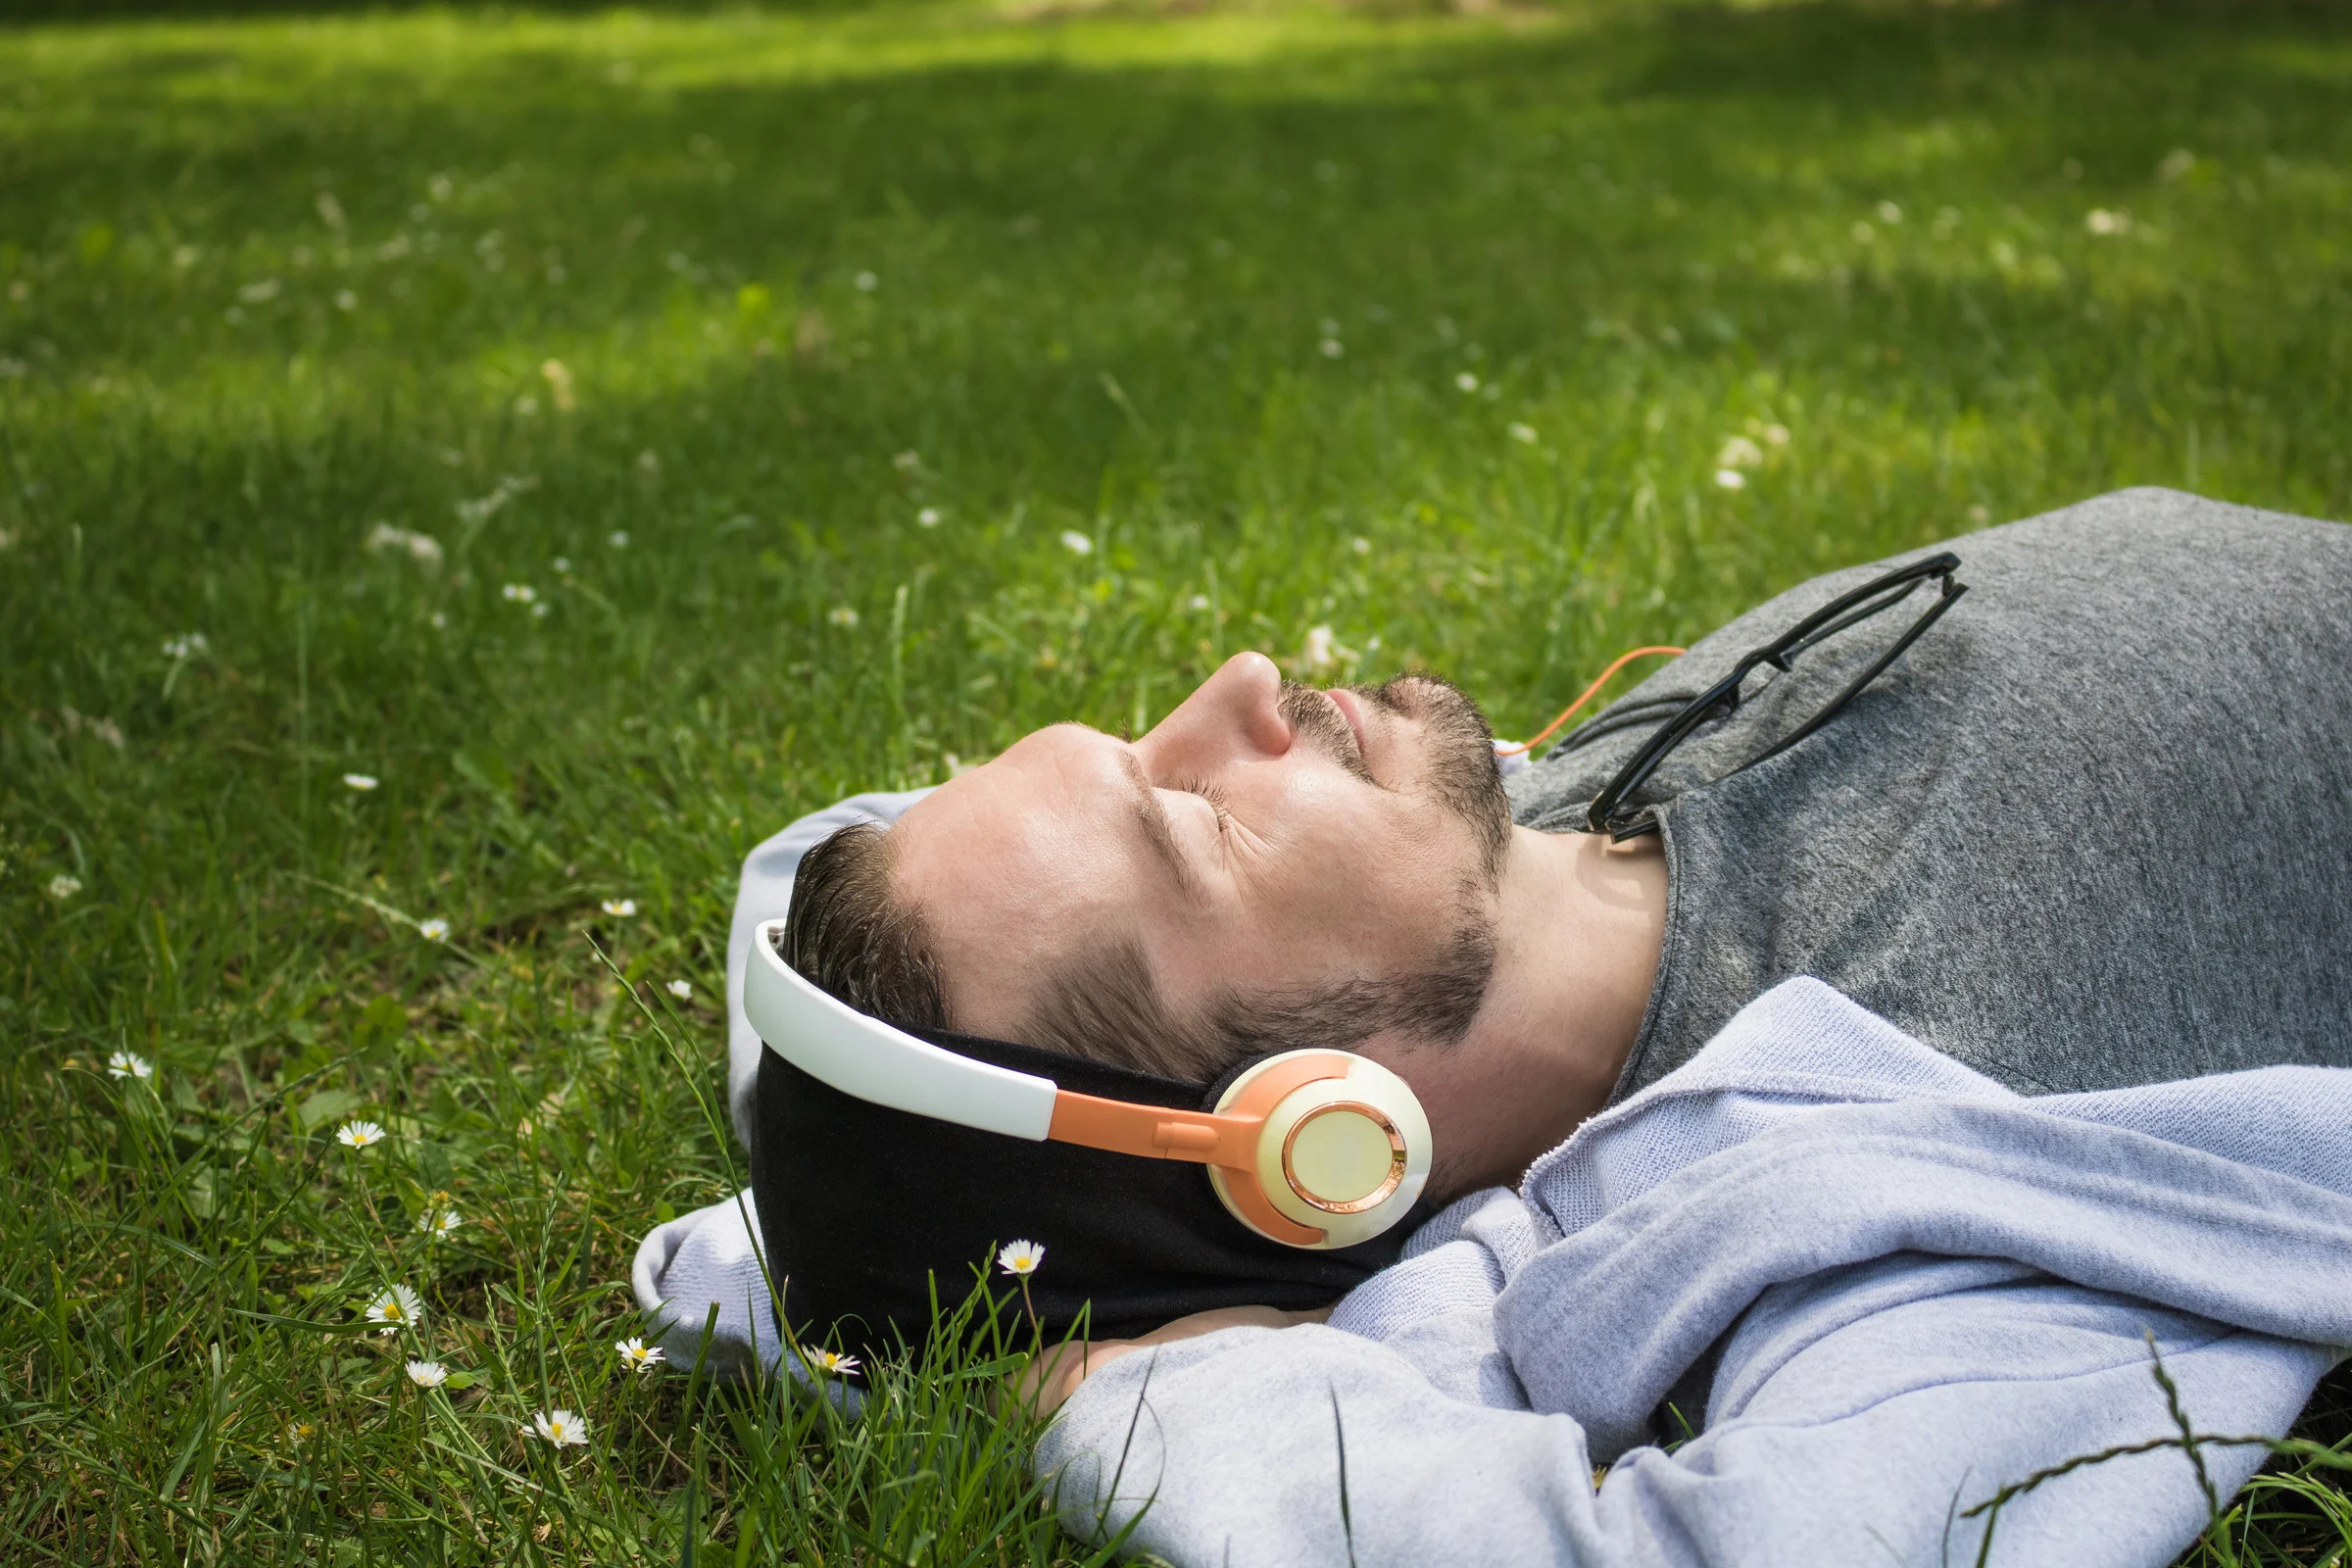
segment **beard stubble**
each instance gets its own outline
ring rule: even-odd
[[[1212,1010],[1212,1026],[1233,1049],[1249,1052],[1300,1048],[1347,1049],[1387,1033],[1441,1047],[1456,1044],[1466,1035],[1484,1000],[1495,963],[1498,886],[1512,821],[1494,751],[1492,729],[1476,703],[1445,678],[1415,671],[1374,687],[1348,688],[1371,706],[1417,725],[1423,742],[1421,777],[1409,785],[1469,830],[1474,854],[1455,890],[1448,920],[1435,938],[1427,962],[1402,974],[1351,979],[1302,993],[1247,999],[1229,997]],[[1389,790],[1367,767],[1347,721],[1322,692],[1287,681],[1279,698],[1280,711],[1298,734],[1366,783]]]

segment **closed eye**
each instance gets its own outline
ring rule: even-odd
[[[1178,791],[1197,795],[1209,805],[1214,814],[1218,832],[1222,835],[1226,832],[1229,820],[1224,795],[1216,786],[1200,780],[1181,780],[1170,786]]]

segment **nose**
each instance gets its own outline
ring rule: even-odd
[[[1278,759],[1290,750],[1295,730],[1279,710],[1283,677],[1273,661],[1262,654],[1245,651],[1228,660],[1142,740],[1154,768],[1209,769],[1225,761]]]

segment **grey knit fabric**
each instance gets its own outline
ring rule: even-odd
[[[1767,763],[1734,771],[1814,711],[1898,631],[1930,592],[1807,653],[1727,719],[1692,735],[1636,799],[1656,805],[1671,868],[1667,937],[1650,1006],[1616,1092],[1619,1100],[1683,1064],[1747,1002],[1794,974],[1820,977],[1926,1043],[2025,1094],[2099,1090],[2276,1063],[2352,1064],[2352,528],[2140,488],[1950,541],[1970,593],[1830,724]],[[1583,809],[1664,713],[1810,611],[1894,563],[1841,571],[1801,585],[1711,634],[1509,782],[1518,821],[1550,831],[1581,828]]]

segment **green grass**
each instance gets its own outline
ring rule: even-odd
[[[2323,516],[2352,512],[2352,21],[2292,5],[1738,6],[1586,1],[1481,16],[1284,2],[1185,14],[946,1],[876,9],[576,14],[432,12],[22,24],[0,36],[0,1050],[11,1201],[0,1207],[0,1558],[51,1563],[584,1563],[792,1560],[1041,1561],[1083,1554],[1044,1522],[981,1380],[910,1379],[888,1416],[843,1424],[818,1402],[622,1375],[628,1250],[650,1222],[726,1192],[739,1165],[705,1114],[721,1079],[720,947],[739,856],[788,818],[857,788],[926,782],[1052,718],[1142,727],[1233,649],[1292,657],[1329,625],[1344,677],[1425,663],[1456,675],[1522,734],[1621,647],[1685,639],[1811,573],[2126,484],[2164,483]],[[2340,1493],[2287,1476],[2226,1550],[2301,1563],[2352,1540]],[[429,1347],[475,1382],[420,1400],[357,1311],[395,1279],[425,1293]],[[557,1458],[514,1425],[557,1404],[588,1415],[595,1440]],[[366,544],[379,522],[437,540],[438,565]],[[392,1141],[353,1156],[330,1134],[353,1112],[383,1120]],[[437,1191],[466,1215],[447,1243],[412,1230]],[[1732,436],[1756,447],[1737,491],[1713,479]],[[117,1050],[154,1060],[153,1088],[105,1075]]]

